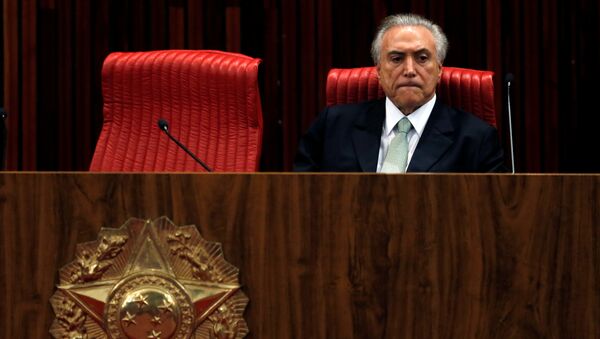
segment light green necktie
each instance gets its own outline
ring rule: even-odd
[[[412,126],[408,118],[402,118],[395,127],[398,132],[391,142],[386,156],[381,171],[383,173],[402,173],[406,172],[408,153],[408,140],[407,135]]]

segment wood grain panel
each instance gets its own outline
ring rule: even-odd
[[[0,173],[1,260],[0,271],[0,333],[1,337],[44,338],[53,318],[48,299],[53,294],[57,269],[72,260],[77,243],[95,240],[100,226],[118,227],[130,217],[151,218],[167,215],[177,224],[195,224],[207,240],[222,242],[226,259],[239,268],[243,291],[251,298],[245,316],[254,338],[600,338],[600,247],[600,211],[596,205],[600,198],[600,176],[517,175],[296,175],[274,174],[254,175],[132,174]]]

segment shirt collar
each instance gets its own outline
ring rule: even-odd
[[[386,117],[384,127],[384,135],[389,135],[393,130],[396,125],[402,118],[407,117],[411,123],[416,133],[420,137],[430,116],[436,101],[436,93],[432,98],[408,116],[402,113],[393,103],[390,99],[386,97],[385,107],[386,109]]]

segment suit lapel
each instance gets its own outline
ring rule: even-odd
[[[385,117],[385,100],[377,100],[366,110],[359,116],[354,125],[352,136],[353,143],[357,159],[363,172],[376,172],[377,166],[378,156],[381,138],[382,128]]]
[[[438,97],[430,117],[427,123],[413,155],[407,171],[410,172],[426,172],[430,170],[435,163],[439,160],[454,141],[454,128],[446,107],[442,103]]]

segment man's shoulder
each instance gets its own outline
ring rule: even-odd
[[[486,130],[491,129],[495,129],[494,127],[476,115],[470,112],[465,111],[461,109],[450,106],[440,102],[438,109],[448,116],[454,123],[455,127],[460,127],[470,129]]]

